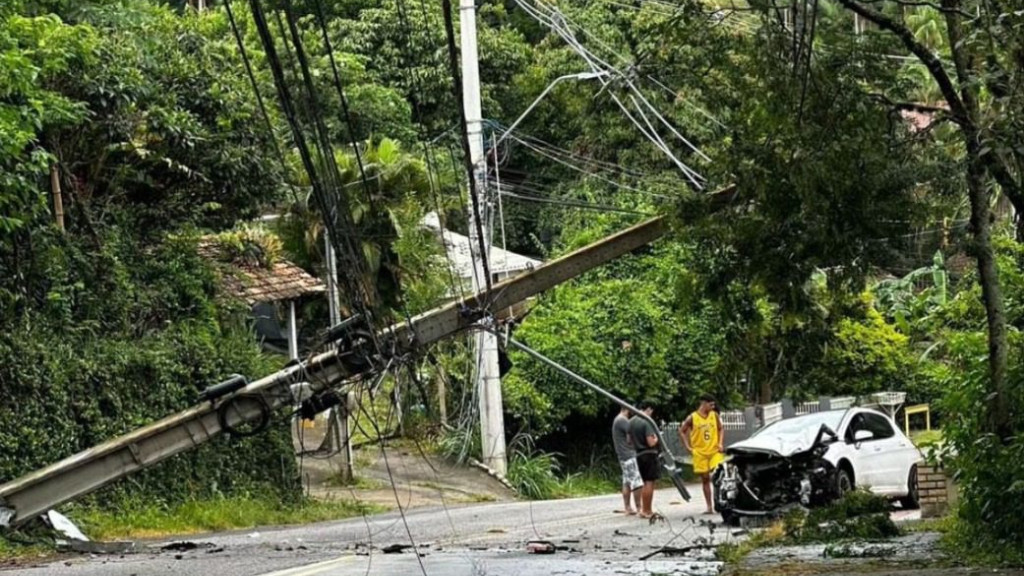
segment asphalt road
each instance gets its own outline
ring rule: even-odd
[[[529,575],[715,574],[718,566],[708,557],[666,557],[660,554],[644,562],[639,558],[665,545],[677,547],[735,539],[734,531],[708,521],[717,517],[702,516],[703,505],[698,486],[690,487],[696,499],[684,504],[674,489],[659,490],[654,503],[666,520],[653,523],[614,513],[622,504],[618,495],[556,501],[477,504],[458,507],[417,509],[407,512],[405,520],[396,512],[364,518],[302,526],[254,530],[189,537],[198,547],[191,550],[161,550],[167,542],[141,544],[138,552],[121,556],[74,556],[43,565],[6,572],[28,576],[139,576],[148,575],[213,576],[344,576],[425,574],[438,576]],[[561,548],[551,555],[529,554],[525,547],[528,540],[545,539]],[[392,554],[382,550],[391,545],[407,545],[415,541],[419,554],[408,548]]]

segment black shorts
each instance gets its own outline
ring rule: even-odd
[[[657,481],[661,475],[661,467],[659,463],[657,454],[653,453],[638,454],[636,459],[641,479],[647,482]]]

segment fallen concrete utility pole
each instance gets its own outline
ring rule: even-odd
[[[315,393],[367,374],[354,373],[345,366],[339,350],[334,349],[250,383],[234,393],[202,403],[120,437],[108,441],[0,486],[0,526],[20,524],[59,505],[97,489],[136,471],[149,467],[171,456],[199,446],[228,429],[266,419],[269,413],[292,403],[291,385],[307,381]],[[409,322],[386,328],[379,337],[393,346],[397,355],[420,352],[430,344],[469,327],[489,310],[498,310],[513,305],[619,256],[651,242],[663,235],[665,228],[664,220],[656,218],[637,225],[537,268],[532,271],[494,286],[490,297],[478,294],[417,316]]]
[[[292,385],[308,383],[311,395],[370,377],[379,370],[371,364],[350,361],[355,350],[339,346],[260,379],[213,398],[201,401],[197,405],[6,483],[0,486],[0,527],[17,526],[47,511],[142,469],[152,466],[174,455],[197,447],[226,431],[238,430],[248,423],[259,427],[270,422],[272,411],[294,404]],[[429,345],[473,326],[492,311],[507,308],[660,238],[667,230],[667,223],[660,216],[641,223],[540,266],[534,270],[493,285],[491,291],[473,295],[416,316],[409,321],[383,329],[378,336],[394,357],[422,354]],[[708,197],[712,211],[732,204],[736,187],[731,186]]]

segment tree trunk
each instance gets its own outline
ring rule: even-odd
[[[973,249],[977,264],[988,328],[988,344],[991,391],[988,410],[988,431],[1004,438],[1010,434],[1010,421],[1006,381],[1007,359],[1007,337],[1005,309],[995,257],[991,242],[991,228],[990,195],[985,183],[985,170],[981,165],[979,145],[968,137],[966,132],[969,161],[967,181],[971,212],[970,224],[973,237]]]
[[[960,94],[965,116],[961,122],[961,131],[964,138],[967,155],[967,185],[971,209],[970,226],[973,237],[973,249],[976,259],[987,321],[990,382],[986,431],[997,435],[1002,439],[1008,437],[1012,429],[1009,415],[1008,392],[1006,385],[1007,357],[1007,334],[1005,309],[991,237],[992,214],[989,190],[986,185],[987,168],[981,145],[979,89],[976,80],[976,59],[962,33],[959,0],[942,0],[952,55],[959,83]]]
[[[915,38],[912,32],[902,22],[871,6],[868,1],[838,0],[844,7],[895,35],[926,67],[940,89],[954,119],[961,129],[967,152],[967,184],[971,210],[970,223],[987,321],[990,377],[986,430],[1005,438],[1011,430],[1006,382],[1007,362],[1007,334],[1005,310],[994,253],[991,243],[991,214],[986,178],[990,172],[1005,188],[1011,181],[998,165],[990,165],[988,156],[982,156],[979,92],[976,57],[969,38],[965,39],[961,27],[962,2],[958,0],[941,0],[941,8],[945,18],[949,43],[957,75],[957,83],[953,82],[937,55]],[[1016,189],[1010,185],[1006,192]]]

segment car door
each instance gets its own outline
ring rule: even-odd
[[[864,428],[873,433],[873,438],[862,443],[862,450],[867,450],[870,458],[872,469],[873,491],[885,494],[899,493],[907,478],[909,468],[906,464],[907,445],[909,441],[901,434],[896,431],[893,421],[886,416],[873,412],[862,412]]]
[[[859,442],[855,440],[856,433],[861,430],[873,431],[869,428],[868,412],[857,412],[852,416],[846,429],[843,438],[847,448],[847,456],[853,466],[856,485],[860,487],[869,488],[875,492],[879,492],[881,483],[885,481],[886,475],[882,470],[884,455],[881,444],[876,442],[875,438]]]

